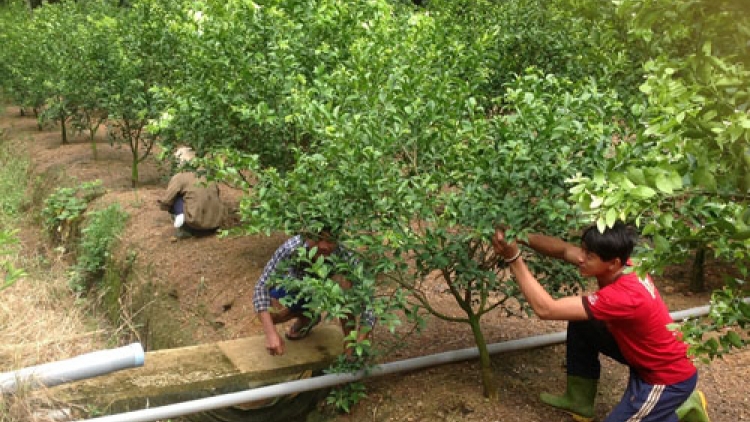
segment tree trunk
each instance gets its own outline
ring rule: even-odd
[[[689,283],[689,291],[694,292],[701,292],[705,291],[705,279],[704,275],[705,269],[704,267],[705,261],[706,248],[701,246],[696,251],[691,271],[691,275]]]
[[[496,399],[498,396],[498,391],[491,365],[490,357],[485,338],[482,332],[479,317],[472,314],[469,318],[469,323],[471,327],[479,353],[481,369],[481,374],[484,391],[484,396],[491,399]]]
[[[98,159],[98,155],[96,142],[95,138],[95,134],[96,132],[92,130],[90,130],[90,139],[92,151],[93,158],[96,162]]]
[[[33,108],[33,113],[35,117],[37,120],[37,127],[39,131],[42,131],[43,130],[43,126],[41,121],[39,118],[39,109],[36,107]]]
[[[138,135],[135,135],[131,125],[131,121],[127,118],[123,118],[122,126],[121,127],[123,139],[127,141],[131,150],[132,156],[131,181],[131,187],[136,189],[138,182],[139,176],[138,172],[140,139],[139,139]]]
[[[133,153],[132,159],[131,180],[131,187],[136,189],[138,181],[139,177],[138,170],[138,164],[139,162],[138,157],[138,153],[137,149],[135,149],[131,152]]]
[[[59,117],[60,119],[61,134],[62,140],[62,144],[64,145],[68,143],[66,126],[65,124],[66,120],[66,116],[64,112],[61,112]]]

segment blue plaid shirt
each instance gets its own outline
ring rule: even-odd
[[[271,297],[269,291],[268,281],[277,271],[279,264],[287,260],[296,259],[299,248],[306,246],[304,240],[300,234],[290,238],[281,245],[275,252],[264,268],[263,272],[255,285],[254,291],[253,304],[257,313],[268,311],[271,305]],[[372,310],[368,307],[361,315],[361,323],[365,324],[371,327],[375,325],[376,319]],[[332,254],[342,259],[347,260],[356,265],[356,262],[351,253],[338,245]],[[301,279],[306,275],[303,270],[294,265],[288,265],[286,276]]]

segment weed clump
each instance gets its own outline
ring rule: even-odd
[[[118,204],[114,204],[102,210],[92,212],[88,214],[88,222],[81,232],[81,238],[77,247],[77,260],[72,269],[69,281],[71,287],[74,291],[81,292],[90,288],[96,280],[101,278],[110,259],[112,251],[126,223],[128,215]]]
[[[46,198],[42,211],[42,215],[44,228],[50,235],[54,242],[64,245],[73,241],[77,236],[80,223],[89,203],[105,193],[101,180],[86,182],[77,187],[60,187]]]

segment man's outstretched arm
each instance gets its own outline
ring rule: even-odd
[[[515,242],[509,243],[505,240],[504,232],[497,229],[491,241],[495,252],[508,262],[513,273],[517,280],[522,293],[536,314],[540,319],[553,320],[584,320],[588,317],[581,297],[567,297],[555,300],[542,286],[531,273],[520,255],[519,247]],[[549,242],[550,238],[558,241],[560,239],[545,237],[534,239],[542,241],[541,250],[552,252],[547,256],[558,257],[565,257],[567,246],[557,242]]]
[[[519,240],[519,242],[526,245],[540,254],[554,258],[560,259],[575,265],[578,265],[583,253],[580,247],[579,247],[555,237],[535,233],[528,235],[528,241]]]

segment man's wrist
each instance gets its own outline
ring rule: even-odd
[[[521,255],[521,249],[519,248],[517,248],[517,250],[515,254],[508,258],[503,257],[503,259],[506,264],[510,264],[518,260],[518,259]]]

